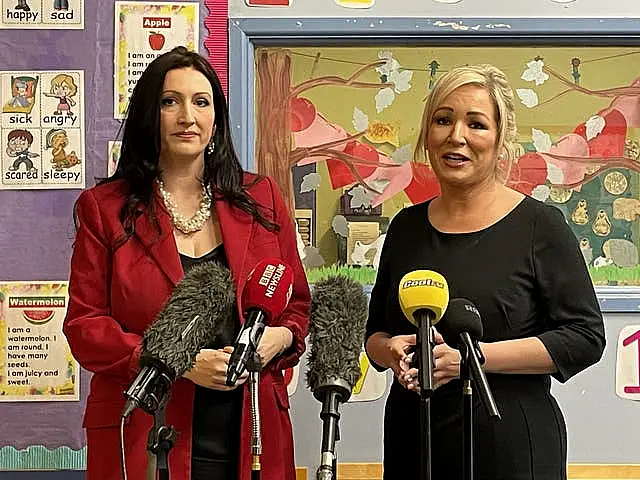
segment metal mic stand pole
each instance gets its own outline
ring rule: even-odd
[[[160,480],[169,480],[168,453],[175,443],[176,437],[176,433],[173,427],[164,425],[165,417],[165,405],[162,403],[154,414],[154,424],[148,435],[147,449],[152,455],[148,456],[147,470],[146,475],[146,480],[154,480],[157,478]]]
[[[433,336],[433,332],[431,327],[434,316],[433,312],[426,310],[420,310],[416,312],[418,328],[416,346],[418,358],[418,363],[420,386],[420,420],[421,440],[420,444],[421,448],[421,480],[431,480],[431,419],[430,400],[434,390],[433,381],[433,352],[432,350],[434,341]]]
[[[485,359],[478,343],[471,338],[468,332],[461,332],[460,337],[461,341],[459,345],[461,356],[461,377],[463,381],[463,413],[464,417],[463,436],[463,452],[464,480],[469,480],[473,478],[473,438],[472,385],[473,381],[490,419],[498,421],[501,417],[484,373],[481,367]]]
[[[260,480],[261,476],[261,468],[260,457],[262,453],[261,432],[261,423],[259,407],[259,396],[258,392],[259,382],[259,372],[261,369],[261,360],[256,352],[252,361],[248,362],[249,380],[250,405],[252,424],[251,447],[252,462],[251,463],[251,480]]]
[[[468,360],[469,351],[463,343],[460,346],[461,359],[460,370],[460,377],[462,381],[463,413],[463,430],[462,434],[463,438],[462,452],[463,458],[463,480],[473,480],[473,391]]]

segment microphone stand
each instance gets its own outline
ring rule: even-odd
[[[418,328],[416,346],[416,353],[418,356],[418,373],[420,385],[420,426],[421,436],[420,440],[421,454],[421,474],[420,478],[423,480],[431,480],[431,409],[430,401],[434,391],[433,378],[433,348],[434,342],[432,324],[435,318],[435,314],[429,310],[421,309],[415,312]]]
[[[251,428],[251,453],[252,457],[251,468],[251,480],[260,480],[261,476],[261,466],[260,457],[262,453],[261,430],[261,420],[259,408],[259,395],[258,391],[259,381],[259,373],[261,370],[261,360],[257,352],[254,352],[251,361],[247,362],[247,369],[249,373],[249,377],[248,384],[250,396],[250,411],[252,423]]]
[[[165,370],[148,365],[142,368],[141,373],[125,393],[126,402],[121,418],[126,418],[138,407],[147,413],[153,415],[154,423],[148,434],[147,449],[149,453],[145,478],[149,480],[169,480],[168,453],[175,443],[177,434],[173,427],[164,425],[165,421],[165,407],[168,400],[172,378]],[[122,467],[126,470],[124,463]]]
[[[462,381],[463,409],[463,443],[462,447],[463,463],[463,480],[473,480],[473,391],[468,362],[469,349],[462,345],[460,347],[461,358],[460,371],[460,377]]]
[[[322,406],[320,417],[323,422],[322,440],[321,449],[321,460],[316,472],[316,480],[336,480],[337,476],[337,457],[335,453],[335,443],[340,440],[339,424],[340,416],[339,408],[340,404],[348,401],[351,395],[351,389],[348,383],[342,379],[336,378],[332,378],[326,384],[318,386],[313,393],[316,399],[322,401]]]
[[[481,366],[486,361],[477,342],[471,339],[466,331],[459,335],[461,340],[459,348],[461,354],[460,377],[463,383],[462,389],[463,401],[463,480],[473,480],[474,476],[473,467],[473,393],[472,380],[479,388],[481,400],[491,419],[500,419],[501,417]]]
[[[168,453],[175,443],[176,437],[176,432],[173,427],[164,425],[165,417],[165,407],[166,401],[165,399],[154,414],[154,423],[152,428],[149,432],[147,446],[147,450],[153,455],[149,455],[149,460],[147,465],[146,480],[152,480],[158,479],[161,480],[169,480]]]

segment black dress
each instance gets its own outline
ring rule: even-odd
[[[482,315],[485,342],[536,336],[543,342],[559,371],[553,376],[562,382],[599,360],[604,347],[604,331],[601,313],[589,275],[575,238],[559,210],[527,197],[515,209],[494,225],[474,233],[448,234],[437,231],[427,219],[428,202],[403,209],[391,222],[383,249],[375,286],[372,290],[366,336],[380,331],[395,335],[417,333],[404,316],[398,303],[398,283],[405,273],[420,269],[434,270],[444,275],[450,289],[450,298],[463,297],[473,301]],[[566,480],[566,428],[562,413],[550,392],[550,375],[486,374],[502,417],[500,422],[490,422],[476,393],[474,409],[475,478],[479,480]],[[419,395],[405,389],[394,380],[385,408],[384,433],[384,479],[419,479],[420,461]],[[462,400],[460,380],[453,380],[435,391],[431,401],[432,433],[432,472],[434,480],[462,480]]]
[[[209,389],[196,385],[195,393],[192,428],[192,480],[238,480],[238,462],[243,391],[242,387],[229,391],[220,391]],[[180,254],[181,263],[185,272],[194,265],[208,261],[214,261],[228,267],[223,245],[219,246],[199,259]],[[221,335],[220,344],[214,344],[209,347],[216,349],[233,344],[239,329],[239,321],[236,310],[234,321]]]

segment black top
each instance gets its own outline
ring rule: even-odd
[[[196,385],[194,404],[192,444],[193,471],[191,479],[206,478],[237,479],[238,452],[239,450],[243,387],[239,387],[228,392],[209,389]],[[228,267],[224,249],[222,244],[200,258],[193,258],[180,253],[180,259],[185,272],[195,265],[208,261],[213,261]],[[227,329],[221,332],[219,343],[210,345],[209,348],[217,349],[234,344],[240,325],[236,310],[234,309],[234,323],[227,323]],[[205,472],[213,474],[209,476]]]
[[[389,227],[381,256],[377,278],[371,294],[366,338],[378,331],[393,335],[416,333],[416,328],[403,316],[398,299],[398,283],[405,273],[426,268],[441,273],[447,281],[451,298],[463,297],[472,301],[481,313],[484,335],[482,341],[487,342],[536,336],[543,342],[559,371],[553,376],[562,382],[599,360],[604,347],[604,328],[597,299],[576,239],[559,210],[526,196],[509,214],[491,226],[473,233],[450,234],[438,231],[428,220],[428,202],[404,209],[395,216]],[[476,408],[476,462],[478,478],[507,478],[511,480],[539,478],[550,480],[565,478],[566,441],[562,416],[549,392],[550,380],[548,375],[508,375],[488,374],[487,376],[503,418],[497,427],[489,423],[483,408]],[[434,448],[434,478],[460,479],[461,405],[461,381],[454,380],[436,390],[431,404]],[[385,471],[419,469],[419,451],[416,465],[408,465],[410,456],[393,448],[394,444],[401,448],[412,442],[410,428],[404,428],[407,422],[418,424],[418,395],[406,390],[395,381],[388,399],[385,420]],[[415,442],[419,445],[419,431],[414,428]]]

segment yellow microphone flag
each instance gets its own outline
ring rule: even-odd
[[[438,322],[445,312],[449,301],[449,292],[447,283],[444,277],[440,274],[434,271],[426,270],[415,270],[404,275],[399,284],[398,294],[400,306],[404,314],[411,323],[416,324],[414,313],[419,310],[429,310],[435,314],[432,324]]]

